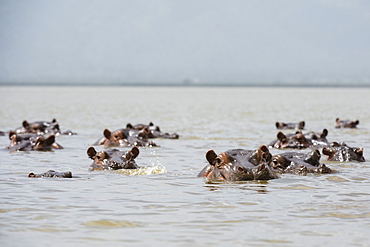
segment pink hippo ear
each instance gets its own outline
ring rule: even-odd
[[[217,154],[213,151],[215,150],[209,150],[208,152],[207,150],[206,157],[206,158],[209,163],[209,164],[214,166],[215,164],[215,160],[217,156]]]
[[[111,135],[111,131],[110,131],[107,129],[106,128],[103,132],[104,137],[108,139],[110,139]]]
[[[280,131],[279,133],[278,131],[277,137],[281,142],[285,142],[286,140],[286,136]]]
[[[133,127],[131,123],[128,123],[126,126],[127,129],[132,129]]]
[[[94,159],[94,157],[96,154],[97,153],[94,147],[89,147],[87,151],[87,154],[89,158]]]

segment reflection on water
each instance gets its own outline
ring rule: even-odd
[[[79,134],[74,136],[58,136],[57,141],[66,149],[49,152],[20,152],[10,153],[2,149],[0,157],[1,172],[0,219],[1,235],[0,242],[2,246],[45,246],[51,243],[56,246],[99,246],[104,245],[165,246],[217,246],[226,244],[232,246],[366,246],[368,242],[368,227],[370,223],[370,163],[350,162],[346,163],[321,161],[338,172],[334,174],[296,176],[291,174],[281,175],[279,179],[227,183],[220,181],[208,181],[196,176],[207,163],[205,154],[210,149],[220,152],[235,148],[254,149],[275,139],[277,133],[275,121],[292,122],[306,120],[306,131],[320,131],[327,127],[329,141],[345,141],[348,145],[363,147],[365,158],[370,159],[370,116],[367,109],[370,104],[369,89],[281,88],[150,88],[143,87],[102,88],[42,88],[2,87],[0,92],[1,111],[0,130],[6,131],[20,126],[23,120],[35,121],[56,118],[62,130],[70,129]],[[157,148],[142,148],[136,161],[140,168],[135,170],[107,171],[90,171],[91,160],[86,155],[87,148],[100,137],[103,129],[118,129],[130,124],[151,122],[160,126],[162,131],[181,134],[179,140],[156,139]],[[34,179],[26,177],[29,172],[42,173],[49,170],[72,171],[74,179],[46,178]],[[359,128],[354,130],[334,129],[336,117],[360,120]],[[9,144],[8,136],[0,136],[0,144],[3,148]],[[45,107],[46,102],[54,102],[53,107]],[[271,149],[271,153],[276,154],[283,151]],[[38,100],[29,100],[29,95]]]

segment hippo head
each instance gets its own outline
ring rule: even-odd
[[[114,131],[113,133],[107,129],[106,128],[103,132],[103,134],[106,139],[103,144],[103,145],[108,146],[119,146],[123,144],[124,144],[125,140],[127,140],[128,137],[127,134],[120,130]]]
[[[213,150],[209,150],[206,154],[206,158],[210,166],[208,173],[206,176],[207,178],[215,180],[241,181],[246,180],[253,180],[254,176],[252,168],[254,168],[252,164],[250,167],[235,163],[226,153],[220,153],[218,156]]]
[[[278,132],[277,137],[279,141],[277,144],[277,148],[306,148],[310,146],[310,143],[304,135],[299,131],[298,130],[295,134],[287,136],[283,133],[282,132]]]
[[[350,147],[345,144],[345,143],[340,144],[333,142],[330,147],[325,147],[322,149],[322,153],[327,156],[327,160],[330,161],[336,161],[343,162],[354,161],[365,162],[365,159],[363,155],[363,148],[354,147]]]
[[[50,136],[46,138],[42,136],[37,137],[34,141],[32,147],[33,150],[42,151],[50,151],[53,146],[53,145],[55,142],[55,137],[54,135],[50,135]]]
[[[114,149],[107,151],[101,151],[97,152],[94,147],[89,147],[87,151],[88,158],[92,158],[93,162],[90,166],[94,169],[110,169],[114,170],[121,169],[137,169],[138,167],[134,159],[139,155],[139,149],[135,145],[132,149],[124,153],[116,149]]]

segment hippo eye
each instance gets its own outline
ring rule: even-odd
[[[243,168],[241,167],[236,168],[239,170],[237,171],[243,172]]]
[[[100,156],[96,156],[96,158],[100,160],[102,158]]]

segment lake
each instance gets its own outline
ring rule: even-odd
[[[368,246],[370,238],[368,234],[370,226],[370,162],[328,162],[322,157],[321,162],[338,172],[331,174],[299,176],[289,174],[281,175],[279,179],[228,183],[209,183],[196,175],[207,164],[205,153],[212,148],[217,153],[235,148],[254,149],[275,139],[278,131],[275,126],[276,121],[291,122],[306,121],[305,131],[321,132],[325,127],[329,132],[327,139],[331,141],[345,142],[349,145],[364,148],[365,159],[370,160],[370,88],[326,88],[214,87],[8,87],[2,86],[0,90],[0,130],[7,131],[21,126],[23,120],[33,121],[57,119],[62,131],[71,130],[78,134],[71,136],[58,136],[57,141],[65,149],[48,152],[19,152],[9,153],[5,148],[9,143],[7,136],[0,136],[1,153],[0,246],[221,246]],[[114,130],[125,127],[127,123],[137,124],[150,122],[159,125],[162,131],[181,135],[178,140],[160,139],[152,140],[161,147],[141,148],[136,161],[141,168],[134,173],[119,171],[92,171],[88,168],[92,162],[85,151],[101,137],[104,129]],[[71,171],[75,177],[71,179],[53,178],[27,178],[28,172],[41,173],[51,169],[58,171]],[[335,129],[336,117],[361,121],[357,129]],[[270,148],[272,155],[283,151]],[[99,152],[104,147],[94,146]]]

